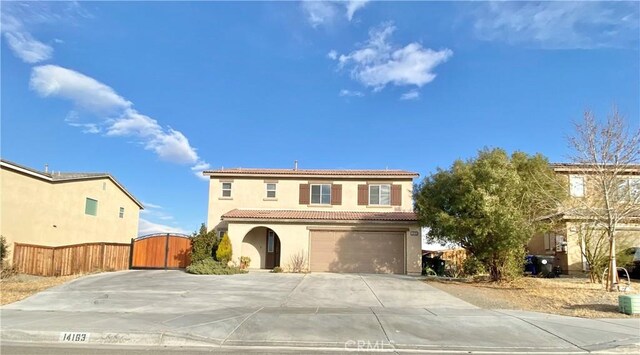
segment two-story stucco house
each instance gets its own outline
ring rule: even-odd
[[[305,269],[312,272],[339,272],[417,274],[421,273],[421,238],[416,216],[413,211],[413,180],[419,174],[398,170],[339,170],[257,169],[235,168],[204,171],[205,175],[210,177],[208,214],[208,226],[221,234],[227,232],[231,240],[234,258],[245,256],[251,257],[251,268],[271,269],[277,266],[289,268],[293,259],[303,257],[305,261]]]
[[[94,242],[116,242],[129,243],[132,237],[137,235],[139,215],[143,205],[111,175],[107,173],[55,173],[39,171],[4,160],[0,163],[0,234],[5,237],[12,252],[14,242],[47,246],[58,246]]]
[[[558,213],[544,218],[555,222],[555,227],[551,232],[535,235],[528,243],[529,253],[540,255],[554,255],[556,259],[556,265],[561,267],[563,272],[571,274],[580,273],[588,270],[587,261],[582,252],[582,248],[586,248],[589,238],[595,237],[597,233],[603,234],[604,230],[600,227],[595,227],[593,214],[587,206],[594,208],[604,204],[599,193],[600,189],[594,176],[594,169],[585,165],[565,163],[550,164],[556,174],[560,176],[566,186],[569,193],[569,199],[559,206]],[[640,247],[640,165],[628,167],[617,173],[615,189],[621,194],[619,202],[612,202],[618,205],[624,204],[629,210],[627,217],[622,220],[617,229],[617,240],[620,245]],[[608,249],[608,242],[603,246]],[[587,230],[592,232],[589,236]]]

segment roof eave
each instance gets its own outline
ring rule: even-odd
[[[27,167],[11,162],[4,160],[0,160],[1,166],[6,167],[27,175],[46,181],[53,184],[58,183],[72,182],[76,181],[102,179],[106,178],[110,180],[126,195],[143,210],[144,208],[143,204],[139,201],[118,182],[114,177],[109,174],[100,175],[83,177],[77,177],[58,179],[53,178],[51,174],[39,172]]]
[[[356,179],[387,179],[391,178],[396,179],[413,179],[419,177],[420,175],[416,173],[406,174],[390,174],[386,175],[372,174],[352,175],[344,174],[288,174],[274,173],[270,174],[260,173],[225,173],[204,171],[202,175],[212,178],[240,178],[244,177],[261,178],[311,178]]]
[[[302,219],[274,218],[254,218],[232,217],[224,217],[220,218],[224,221],[231,222],[258,223],[302,223],[325,224],[406,224],[410,225],[419,223],[417,220],[364,220],[360,219],[356,220],[330,219],[310,219],[306,218]]]

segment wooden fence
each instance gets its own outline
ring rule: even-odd
[[[14,243],[13,254],[13,265],[18,272],[28,274],[44,276],[61,276],[98,271],[111,271],[129,269],[131,244],[117,243],[90,243],[53,247],[18,243]]]
[[[449,265],[454,265],[456,268],[461,269],[464,262],[467,257],[467,253],[465,249],[451,249],[442,251],[440,257],[444,260],[446,260]]]

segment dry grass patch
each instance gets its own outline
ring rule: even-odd
[[[3,305],[19,301],[51,287],[59,285],[84,275],[76,275],[56,277],[45,277],[21,274],[17,274],[0,280],[0,305]]]
[[[600,284],[594,284],[583,278],[562,278],[554,279],[532,278],[522,278],[511,282],[474,282],[470,283],[442,281],[427,281],[430,285],[443,290],[479,307],[493,309],[517,309],[588,318],[606,318],[611,317],[624,318],[633,317],[618,312],[618,296],[625,293],[606,292]],[[632,281],[632,294],[640,294],[640,282]]]

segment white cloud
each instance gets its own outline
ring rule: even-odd
[[[207,163],[200,158],[183,133],[169,127],[163,127],[154,119],[138,112],[133,108],[133,104],[118,94],[110,87],[90,77],[73,70],[53,65],[44,65],[33,68],[30,83],[30,87],[40,95],[44,97],[59,97],[71,101],[74,105],[74,109],[65,120],[68,124],[78,127],[83,127],[86,132],[95,133],[100,132],[100,126],[104,126],[107,136],[124,136],[136,138],[138,142],[142,144],[145,149],[152,151],[162,160],[175,163],[201,165]],[[77,123],[78,111],[86,112],[102,119],[98,122],[86,123]]]
[[[327,55],[327,57],[333,60],[336,60],[338,58],[338,54],[336,50],[331,50]]]
[[[4,35],[9,46],[15,55],[27,63],[36,63],[50,59],[53,54],[53,48],[33,38],[31,34],[27,32],[5,32]]]
[[[143,201],[142,203],[146,210],[147,209],[162,209],[162,206],[156,204],[150,203]]]
[[[101,83],[90,77],[69,69],[54,65],[44,65],[33,68],[30,81],[30,87],[40,95],[44,97],[55,96],[70,100],[79,108],[97,114],[111,114],[131,107],[132,103],[119,96],[113,89]]]
[[[370,0],[332,1],[310,1],[302,1],[301,5],[302,9],[305,14],[310,25],[315,28],[321,25],[328,26],[337,21],[339,15],[343,13],[348,21],[352,21],[354,14],[365,6]]]
[[[369,39],[364,45],[348,54],[339,55],[337,59],[339,68],[350,68],[351,77],[367,87],[371,87],[376,91],[382,90],[386,85],[391,84],[398,86],[414,85],[420,87],[434,80],[436,76],[433,72],[435,67],[447,61],[454,54],[450,49],[434,50],[427,48],[423,48],[421,44],[414,42],[410,43],[403,47],[396,47],[389,42],[390,35],[396,30],[392,24],[384,24],[369,31]]]
[[[6,41],[8,46],[17,57],[30,64],[41,62],[52,58],[54,51],[53,47],[35,38],[31,30],[39,25],[72,24],[76,22],[76,18],[91,16],[76,2],[21,2],[5,1],[0,8],[0,30]],[[53,42],[60,43],[60,39],[53,39]]]
[[[311,26],[315,28],[320,25],[328,25],[332,23],[335,19],[337,15],[337,11],[336,7],[332,3],[325,1],[303,1],[301,5],[303,10],[307,14],[307,19]]]
[[[77,111],[71,110],[67,115],[64,120],[67,124],[73,127],[81,128],[83,133],[96,134],[101,132],[101,128],[97,124],[93,123],[84,123],[80,121],[80,117]]]
[[[339,96],[344,97],[363,97],[364,95],[362,92],[358,91],[354,91],[346,89],[342,89],[339,93]]]
[[[208,181],[210,180],[209,176],[202,175],[204,170],[210,169],[211,165],[208,163],[204,161],[198,161],[195,165],[191,167],[191,169],[196,177],[197,177],[204,181]]]
[[[162,206],[151,203],[146,202],[142,202],[145,208],[144,210],[141,210],[141,214],[143,214],[150,218],[162,220],[174,220],[174,216],[167,213],[163,210]]]
[[[556,1],[547,1],[543,2],[490,2],[482,4],[475,13],[474,31],[480,39],[490,41],[502,41],[511,44],[525,44],[550,49],[585,49],[592,48],[638,46],[638,31],[640,24],[639,7],[637,3],[629,2]]]
[[[162,224],[152,222],[143,218],[139,218],[139,223],[138,236],[142,236],[150,234],[163,233],[177,233],[188,234],[189,232],[181,228]]]
[[[346,15],[348,20],[351,21],[355,12],[364,7],[369,1],[370,0],[353,0],[351,1],[347,1],[345,2],[346,10]]]
[[[402,94],[400,98],[402,100],[415,100],[419,99],[420,95],[419,91],[415,90],[412,90]]]

